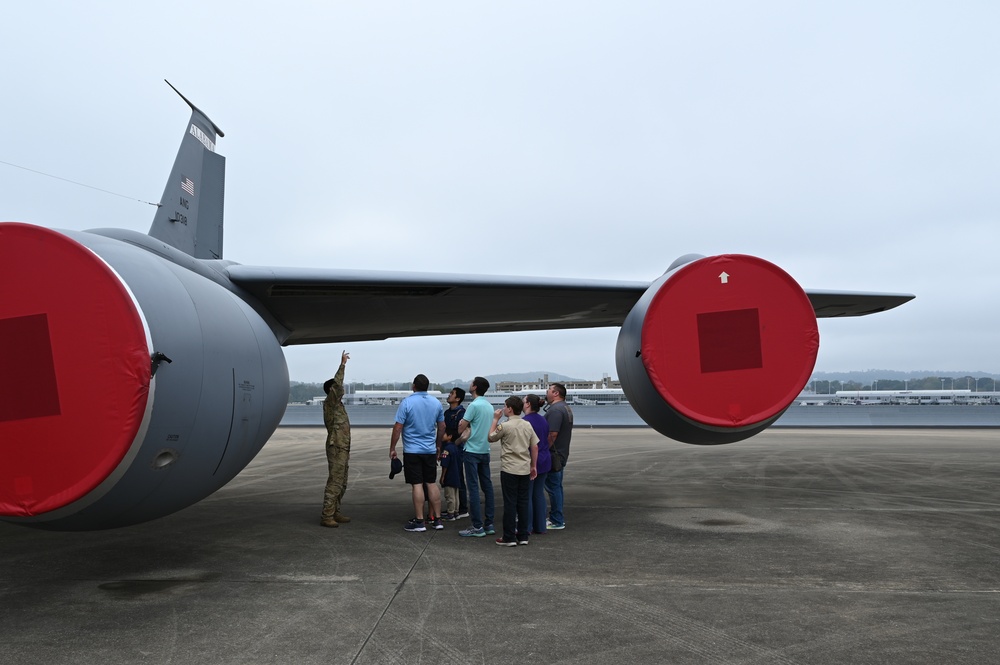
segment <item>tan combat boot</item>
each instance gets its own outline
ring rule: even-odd
[[[339,526],[339,523],[333,518],[321,518],[320,525],[326,527],[330,527],[334,528]]]
[[[333,518],[337,523],[344,524],[351,522],[351,518],[348,517],[339,513],[335,513]]]

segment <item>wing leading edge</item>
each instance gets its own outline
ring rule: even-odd
[[[375,340],[397,337],[620,326],[631,309],[652,283],[645,282],[398,272],[275,268],[231,264],[225,269],[231,281],[257,299],[291,333],[281,341],[284,345]],[[909,294],[806,290],[818,318],[868,315],[897,307],[915,297]]]

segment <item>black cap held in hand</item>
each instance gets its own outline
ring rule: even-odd
[[[402,462],[397,458],[391,459],[391,471],[389,475],[389,479],[393,479],[395,475],[401,472],[403,467]]]

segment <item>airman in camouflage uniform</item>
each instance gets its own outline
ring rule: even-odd
[[[346,489],[351,438],[349,418],[342,402],[344,394],[344,380],[345,366],[350,355],[345,350],[342,354],[340,366],[335,376],[324,384],[324,389],[327,395],[323,405],[324,422],[328,432],[326,447],[329,475],[325,490],[324,503],[321,519],[321,525],[327,527],[337,527],[341,524],[351,522],[350,518],[340,513],[340,504]]]

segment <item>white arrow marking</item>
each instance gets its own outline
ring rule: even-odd
[[[728,284],[729,274],[725,272],[721,272],[719,276],[720,282],[722,284]]]

